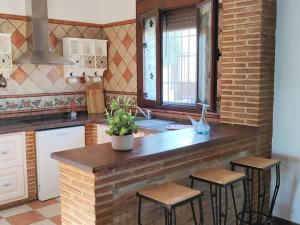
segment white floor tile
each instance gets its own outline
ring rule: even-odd
[[[27,212],[32,210],[32,208],[27,205],[23,205],[13,208],[5,210],[0,211],[0,216],[3,218],[5,218],[19,214]]]
[[[0,219],[0,225],[10,225],[6,220],[2,219]]]
[[[61,214],[61,210],[60,203],[56,203],[58,204],[55,204],[41,208],[37,209],[36,211],[38,212],[47,218],[51,218],[57,216]]]
[[[44,221],[40,221],[35,223],[29,224],[32,225],[54,225],[56,224],[49,220],[42,220]]]

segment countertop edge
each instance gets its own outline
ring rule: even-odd
[[[95,173],[99,172],[104,169],[109,169],[111,168],[120,166],[127,163],[140,160],[149,159],[159,156],[165,157],[171,154],[176,154],[180,151],[193,151],[198,148],[205,147],[207,146],[225,142],[230,142],[249,136],[255,136],[258,132],[259,128],[255,127],[251,127],[245,126],[248,130],[248,132],[243,132],[225,137],[215,139],[202,142],[183,147],[171,149],[169,150],[157,153],[139,156],[125,160],[121,162],[112,163],[107,165],[103,165],[94,167],[91,167],[62,156],[58,153],[53,153],[51,154],[51,158],[52,158],[59,161],[60,162],[65,163],[91,173]],[[97,149],[93,151],[101,151]],[[156,135],[161,135],[159,134],[153,134]],[[125,154],[127,153],[123,153],[121,154]],[[173,131],[168,131],[171,132]]]

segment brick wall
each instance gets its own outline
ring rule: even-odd
[[[274,84],[273,80],[274,72],[275,27],[276,13],[276,0],[224,0],[223,5],[223,13],[222,60],[222,66],[221,95],[222,95],[221,108],[222,122],[244,124],[254,126],[261,126],[265,124],[271,126],[272,122],[273,88]]]
[[[27,167],[28,187],[28,200],[32,200],[36,199],[37,195],[37,179],[36,160],[36,151],[35,136],[35,132],[33,131],[29,132],[26,132],[25,134],[27,158]]]
[[[85,140],[86,146],[89,146],[97,144],[97,124],[87,124],[85,127]]]
[[[61,194],[62,204],[62,224],[79,224],[90,225],[94,224],[109,225],[128,225],[137,223],[137,199],[135,195],[139,189],[150,185],[172,181],[189,186],[188,175],[195,171],[215,167],[228,168],[231,160],[250,155],[268,156],[259,147],[257,144],[259,140],[258,136],[247,137],[220,143],[219,145],[208,146],[203,146],[201,150],[185,151],[176,154],[172,153],[162,156],[143,159],[138,159],[128,164],[124,164],[116,167],[104,169],[96,174],[88,173],[77,168],[61,163],[60,166],[62,189]],[[163,224],[164,216],[162,209],[146,202],[143,206],[143,224],[149,224],[154,225]],[[201,184],[197,184],[196,188],[200,188],[205,192],[204,201],[204,206],[205,224],[212,225],[211,207],[210,203],[208,185]],[[178,208],[177,212],[178,220],[178,224],[193,225],[190,206]],[[234,224],[232,203],[230,198],[228,224]],[[240,185],[236,186],[238,205],[241,206],[242,197]]]

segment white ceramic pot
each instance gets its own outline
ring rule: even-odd
[[[114,150],[121,151],[125,151],[132,150],[134,145],[134,138],[132,133],[131,135],[123,136],[113,136],[111,137],[112,141],[112,147]]]

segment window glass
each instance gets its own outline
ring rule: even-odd
[[[211,70],[212,66],[211,62],[212,56],[212,47],[211,38],[212,28],[211,26],[212,6],[210,1],[201,6],[198,10],[199,22],[199,38],[198,36],[199,42],[199,68],[198,91],[198,100],[202,103],[209,103],[210,101],[211,94],[210,90],[211,86],[211,77],[212,75]]]
[[[144,79],[143,83],[144,88],[143,92],[144,96],[144,99],[156,101],[156,77],[157,79],[156,72],[156,19],[153,15],[153,17],[147,18],[144,20],[143,49],[143,63],[144,67],[143,78]]]
[[[163,78],[162,76],[163,84],[163,103],[168,104],[195,104],[197,99],[197,39],[196,16],[196,11],[195,6],[191,8],[188,8],[168,11],[164,13],[163,20]]]

